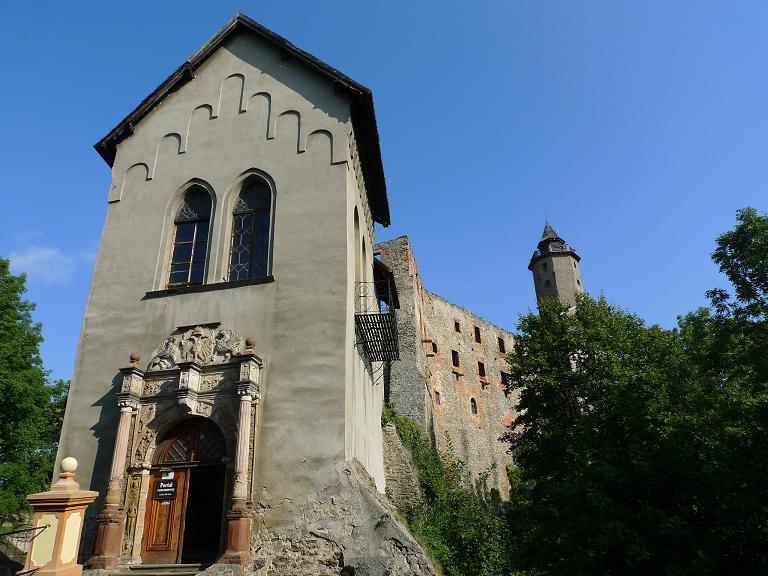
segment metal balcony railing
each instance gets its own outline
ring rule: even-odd
[[[355,282],[355,322],[357,345],[370,362],[379,362],[399,360],[399,348],[396,313],[397,301],[389,278],[372,282]]]

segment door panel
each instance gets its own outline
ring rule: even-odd
[[[176,482],[176,498],[167,500],[155,500],[154,487],[156,481],[161,479],[161,471],[153,470],[150,474],[150,490],[145,520],[145,526],[142,547],[142,560],[145,564],[168,563],[178,563],[180,548],[180,542],[183,529],[183,514],[187,499],[188,472],[185,468],[174,472],[174,478]]]

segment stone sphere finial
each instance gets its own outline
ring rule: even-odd
[[[72,457],[65,457],[61,462],[60,467],[62,472],[67,473],[74,473],[77,469],[78,463],[76,459]]]
[[[130,355],[129,359],[131,364],[137,364],[140,362],[141,358],[140,354],[136,352],[132,352]]]
[[[255,348],[256,344],[256,342],[255,338],[249,337],[245,339],[245,344],[247,348]]]

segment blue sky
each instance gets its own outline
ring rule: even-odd
[[[674,326],[676,316],[705,303],[704,291],[725,284],[709,258],[717,235],[733,226],[735,209],[749,205],[765,212],[768,180],[768,66],[768,2],[529,0],[461,2],[232,2],[228,1],[34,2],[0,1],[0,45],[4,81],[0,84],[1,256],[11,258],[13,271],[28,273],[28,297],[39,305],[34,317],[44,325],[43,360],[55,377],[70,377],[105,210],[110,173],[92,146],[239,10],[373,89],[394,225],[377,231],[379,240],[406,234],[411,238],[426,287],[505,327],[514,328],[518,315],[536,306],[527,264],[547,217],[581,255],[586,290],[666,327]]]

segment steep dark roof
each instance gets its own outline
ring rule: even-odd
[[[541,258],[547,256],[557,256],[568,255],[574,258],[578,262],[581,258],[576,252],[555,230],[547,221],[542,236],[531,258],[528,268],[531,270],[536,261]]]
[[[557,233],[551,225],[547,222],[546,221],[544,231],[542,235],[542,240],[545,239],[554,238],[558,238],[558,234]]]
[[[210,57],[222,43],[234,34],[243,31],[255,34],[277,46],[285,56],[293,57],[324,75],[333,82],[337,92],[350,98],[352,121],[354,127],[371,210],[374,220],[386,227],[391,223],[377,127],[371,90],[363,86],[327,64],[293,45],[289,41],[244,15],[238,13],[210,40],[150,94],[94,147],[111,167],[114,163],[117,144],[132,134],[135,126],[169,94],[177,90],[194,77],[194,71]]]

